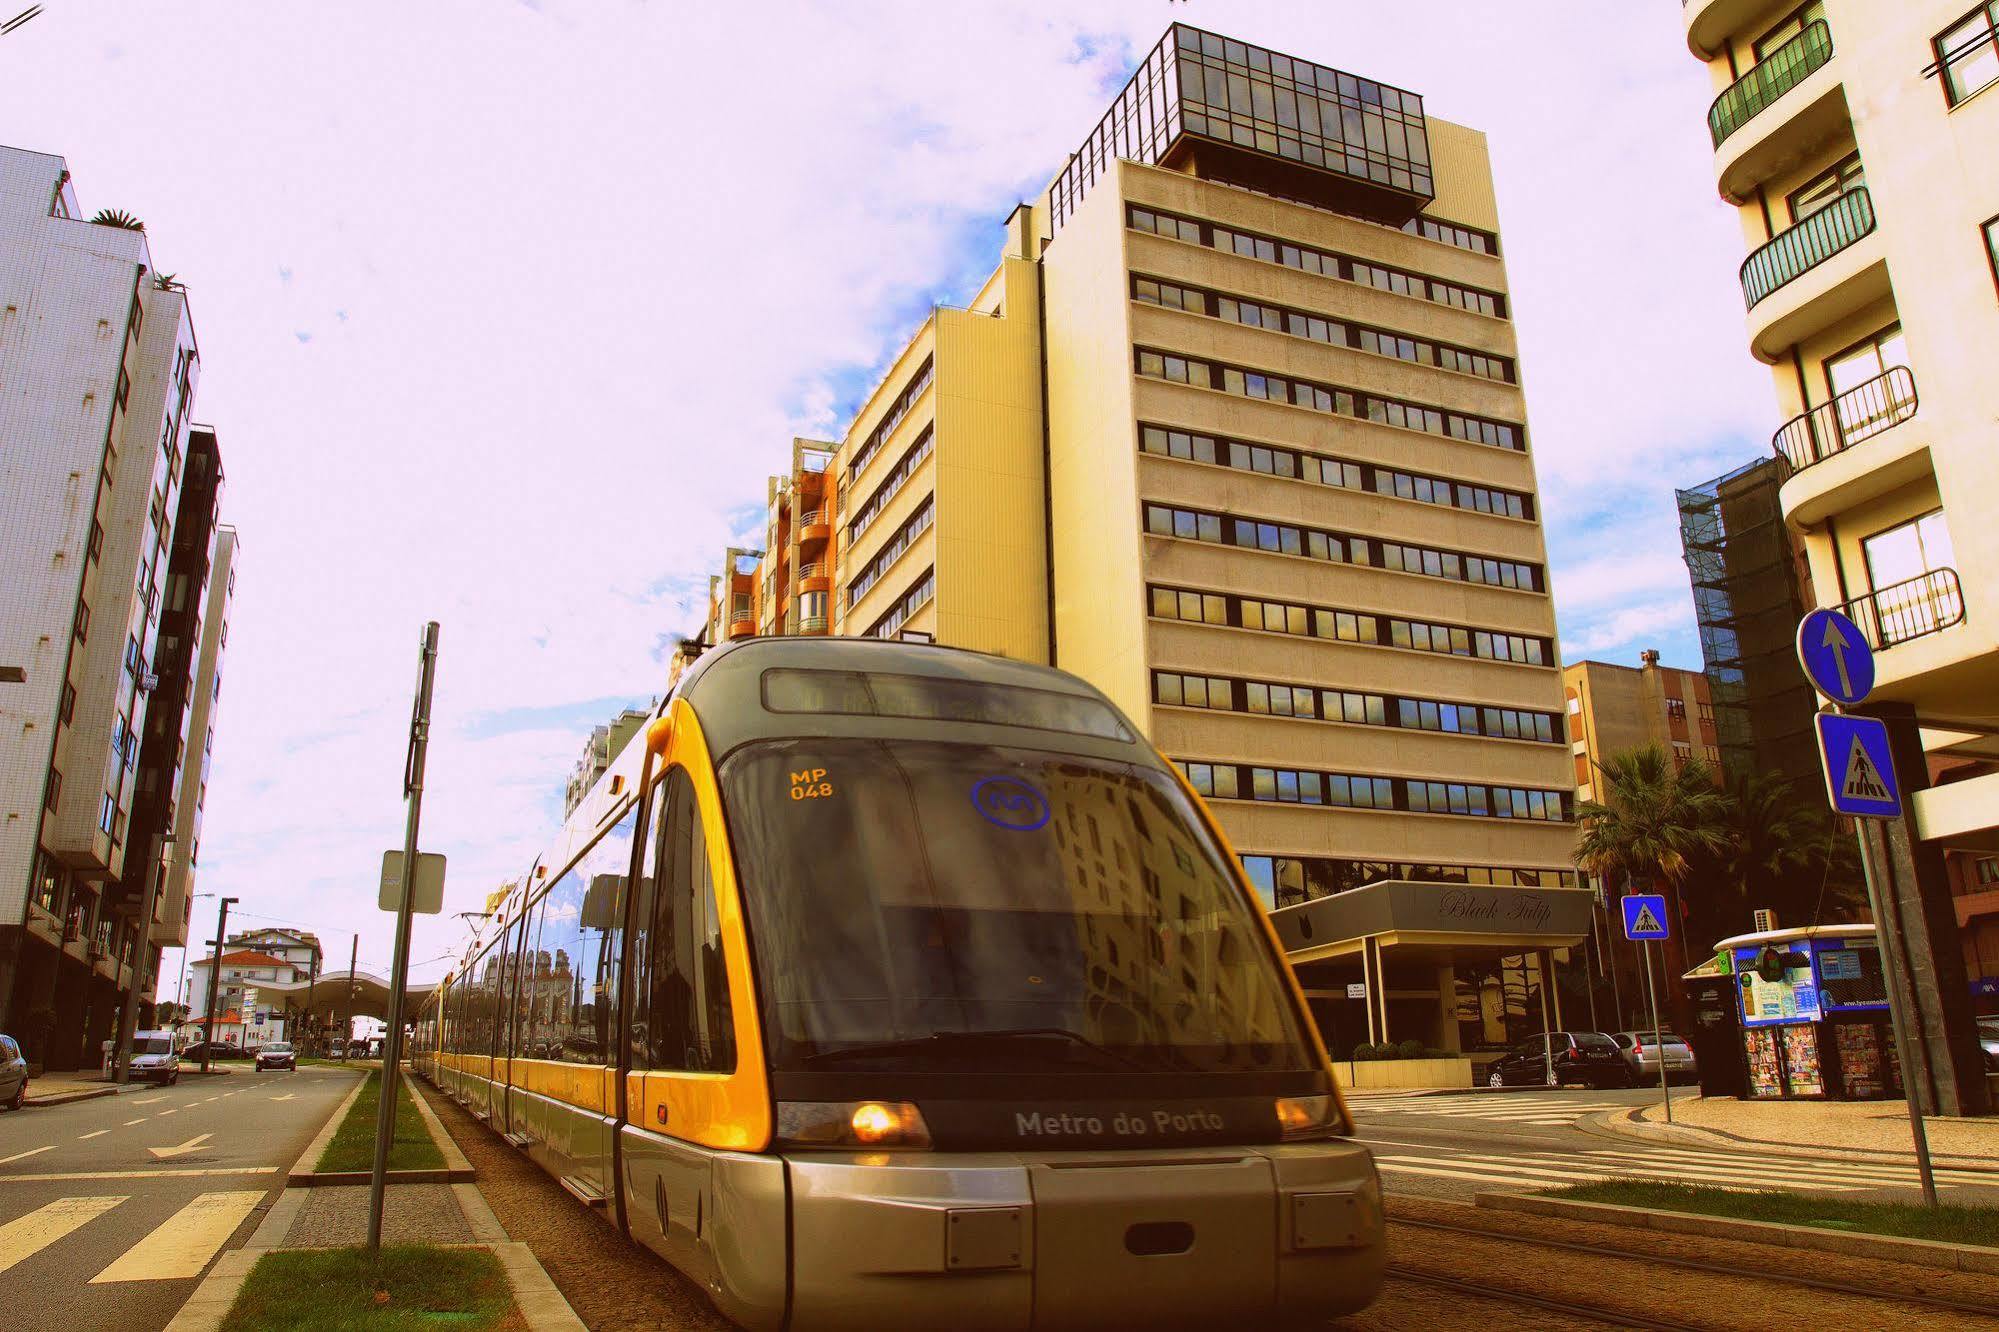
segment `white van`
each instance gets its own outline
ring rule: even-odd
[[[130,1070],[130,1080],[150,1079],[164,1085],[176,1085],[179,1075],[179,1059],[176,1051],[173,1032],[166,1030],[152,1030],[135,1032]],[[103,1072],[108,1079],[114,1075],[115,1044],[112,1040],[103,1042]]]

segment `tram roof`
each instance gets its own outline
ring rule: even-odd
[[[691,667],[675,692],[694,711],[716,760],[743,744],[764,739],[840,736],[955,740],[1004,746],[1050,748],[1157,766],[1163,762],[1135,726],[1095,687],[1065,671],[972,650],[876,638],[784,636],[740,640],[708,652]],[[1070,723],[1044,725],[1000,719],[1001,708],[988,713],[989,720],[895,711],[891,705],[850,710],[836,702],[824,707],[772,707],[770,684],[776,672],[822,672],[835,677],[892,677],[998,686],[1049,696],[1051,719]]]

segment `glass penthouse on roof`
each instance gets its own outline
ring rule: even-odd
[[[1422,99],[1412,93],[1177,23],[1147,56],[1110,110],[1058,176],[1051,190],[1054,225],[1058,230],[1117,158],[1187,170],[1192,174],[1400,226],[1435,198]]]

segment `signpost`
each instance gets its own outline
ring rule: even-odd
[[[402,1001],[407,982],[414,893],[396,892],[397,918],[383,1055],[375,1148],[371,1178],[367,1247],[370,1254],[379,1256],[387,1167],[396,1118],[399,1066],[402,1042]],[[404,793],[408,803],[405,845],[400,864],[419,866],[413,878],[421,882],[425,876],[417,848],[439,625],[434,621],[426,623],[420,642],[420,668],[406,754]]]
[[[1803,669],[1817,691],[1839,705],[1852,706],[1864,700],[1873,688],[1875,677],[1874,655],[1859,627],[1839,610],[1819,609],[1808,613],[1800,622],[1797,635],[1797,651]]]
[[[1653,976],[1653,942],[1668,938],[1666,900],[1663,895],[1630,893],[1621,899],[1624,932],[1628,940],[1641,944],[1644,957],[1647,999],[1652,1021],[1652,1032],[1658,1051],[1661,1084],[1667,1122],[1673,1123],[1670,1089],[1665,1051],[1658,1015],[1657,999]]]
[[[1816,714],[1815,721],[1830,806],[1838,813],[1853,818],[1900,820],[1904,814],[1887,725],[1878,718],[1849,715],[1837,710]],[[1872,649],[1855,623],[1838,610],[1818,609],[1801,618],[1797,634],[1797,652],[1802,667],[1816,690],[1840,709],[1862,703],[1873,690],[1876,674]],[[1921,1012],[1912,989],[1905,998],[1903,986],[1907,980],[1890,958],[1907,955],[1907,940],[1901,933],[1891,889],[1878,884],[1868,837],[1860,837],[1861,859],[1878,932],[1893,929],[1902,947],[1880,949],[1898,1061],[1905,1071],[1914,1068],[1909,1056],[1920,1035]],[[1905,1081],[1905,1094],[1924,1202],[1932,1208],[1938,1205],[1925,1128],[1916,1090]]]

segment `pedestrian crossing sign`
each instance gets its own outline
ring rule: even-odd
[[[1876,718],[1822,713],[1816,719],[1830,803],[1835,811],[1854,817],[1896,818],[1902,815],[1902,802],[1896,781],[1886,724]]]
[[[1666,903],[1663,895],[1633,894],[1621,898],[1624,929],[1627,939],[1635,941],[1660,940],[1668,937]]]

